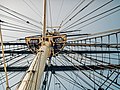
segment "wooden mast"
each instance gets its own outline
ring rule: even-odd
[[[44,12],[43,17],[44,15],[43,20],[43,33],[42,37],[44,38],[42,42],[44,44],[41,44],[40,48],[37,52],[37,54],[29,68],[26,73],[26,74],[21,82],[22,83],[18,86],[17,90],[39,90],[40,88],[41,82],[45,67],[47,59],[48,58],[51,51],[50,46],[50,42],[49,42],[45,40],[46,34],[46,0],[44,0],[44,10],[43,10]]]
[[[43,36],[45,39],[46,35],[46,0],[44,0],[43,4],[44,2],[43,10],[44,8],[43,12],[44,10],[43,15]]]

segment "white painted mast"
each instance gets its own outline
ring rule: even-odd
[[[39,90],[41,82],[42,77],[45,67],[46,61],[49,55],[50,50],[50,46],[48,42],[45,42],[45,45],[41,46],[41,47],[38,52],[32,63],[27,71],[25,76],[22,81],[20,85],[17,89],[18,90]]]
[[[39,90],[40,88],[42,77],[42,76],[44,72],[45,66],[47,59],[49,56],[51,51],[50,48],[50,43],[47,41],[45,41],[46,33],[46,0],[44,0],[44,8],[43,12],[44,10],[44,13],[43,17],[44,15],[43,26],[43,38],[44,38],[41,45],[40,49],[38,50],[37,54],[29,68],[26,73],[26,74],[21,82],[22,83],[18,86],[17,90]]]

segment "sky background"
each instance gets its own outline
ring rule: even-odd
[[[65,17],[69,15],[69,13],[73,10],[74,6],[79,4],[77,3],[84,0],[48,0],[47,7],[47,26],[50,27],[51,25],[54,26],[59,26],[61,22],[65,19]],[[42,22],[42,15],[43,11],[42,6],[43,8],[42,4],[43,4],[42,0],[33,0],[35,1],[29,0],[0,0],[0,4],[23,15],[24,15],[37,21],[38,22]],[[4,39],[5,41],[14,40],[17,38],[25,37],[27,36],[34,35],[40,33],[41,34],[42,29],[41,31],[42,26],[41,23],[39,23],[39,24],[25,18],[16,14],[13,14],[24,19],[25,21],[23,21],[15,17],[0,10],[0,19],[2,19],[4,21],[14,24],[20,25],[26,27],[24,26],[34,29],[31,31],[35,31],[39,33],[29,33],[15,31],[1,30],[3,31],[3,35],[9,36],[16,37],[15,39],[13,38],[4,37]],[[120,28],[119,27],[120,19],[120,13],[119,11],[115,13],[98,21],[83,28],[80,28],[81,32],[76,32],[79,33],[93,33],[101,31],[116,29]],[[103,4],[109,1],[110,0],[95,0],[95,1],[81,12],[64,26],[63,25],[61,29],[69,25],[76,20],[81,17],[85,15],[98,7]],[[114,1],[104,7],[83,19],[80,21],[83,21],[106,10],[110,9],[120,4],[120,1],[118,0],[112,0]],[[80,7],[76,9],[76,10],[66,21],[70,19],[70,18],[87,4],[91,0],[86,0]],[[70,30],[74,30],[77,29],[82,26],[93,21],[98,18],[103,17],[101,16],[96,18],[95,18],[79,25],[73,28],[68,29]],[[31,23],[36,25],[40,27],[40,28],[35,27],[35,26],[27,24],[28,23],[24,22],[27,21],[31,22]],[[10,27],[2,26],[4,28],[10,29]],[[11,13],[13,12],[8,11]],[[8,18],[4,17],[7,16]],[[50,28],[47,29],[50,30]],[[117,10],[116,8],[115,10]],[[106,14],[108,14],[107,12]],[[51,23],[52,21],[52,25]],[[6,16],[3,16],[4,15]]]

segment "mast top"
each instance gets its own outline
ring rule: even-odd
[[[44,0],[43,4],[44,2],[43,6],[44,4],[43,9],[44,9],[43,12],[43,36],[45,39],[46,35],[46,0]]]

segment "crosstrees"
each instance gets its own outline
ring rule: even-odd
[[[112,64],[114,65],[110,64],[112,65],[97,65],[99,66],[92,65],[88,65],[84,66],[80,65],[76,65],[77,68],[76,68],[73,66],[48,66],[50,67],[46,66],[44,71],[48,71],[46,70],[51,71],[53,72],[54,70],[55,72],[62,71],[60,72],[65,71],[72,71],[70,70],[74,71],[78,71],[77,67],[78,68],[80,69],[78,70],[92,70],[90,69],[95,70],[100,70],[113,69],[120,69],[120,65],[116,65]],[[29,67],[28,66],[24,66],[20,67],[21,66],[15,67],[16,66],[12,67],[14,66],[10,67],[7,67],[7,70],[10,72],[15,72],[24,71],[25,73],[26,69],[27,71]],[[4,72],[3,67],[0,67],[0,72]]]

